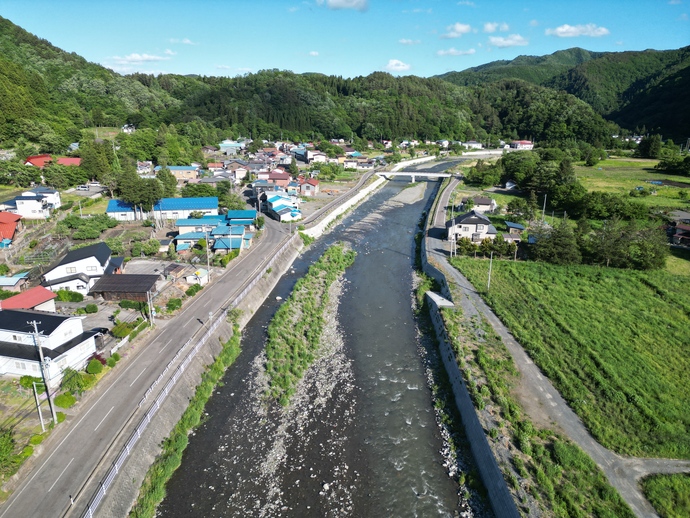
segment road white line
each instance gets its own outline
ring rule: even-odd
[[[72,458],[69,463],[65,467],[55,481],[48,490],[48,492],[50,492],[70,465],[74,460],[74,458]]]
[[[142,371],[132,382],[129,386],[132,387],[132,386],[141,375],[143,374],[147,367],[145,367]]]
[[[165,349],[170,343],[172,340],[172,338],[170,339],[166,343],[160,350],[161,351]]]
[[[197,320],[194,318],[192,318],[184,324],[183,327],[184,328],[190,323],[192,323],[190,322]]]
[[[38,474],[43,472],[43,470],[54,454],[58,451],[61,446],[88,415],[97,405],[100,401],[117,383],[113,383],[98,399],[94,404],[71,429],[58,445],[56,446],[54,450],[41,466],[28,481],[21,490],[17,493],[15,498],[12,503],[8,506],[0,516],[0,518],[4,517],[12,506],[14,502],[27,488]],[[130,368],[136,364],[136,362],[132,362],[120,375],[121,377]]]
[[[94,431],[98,431],[97,430],[104,421],[112,411],[114,409],[114,405],[103,418],[99,423],[94,430]]]
[[[211,302],[212,301],[209,297],[209,300],[202,306],[204,307],[208,306]]]

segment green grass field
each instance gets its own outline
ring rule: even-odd
[[[659,515],[663,518],[686,518],[690,517],[690,474],[677,474],[673,475],[657,475],[646,478],[642,481],[642,487],[647,498],[652,504]]]
[[[658,162],[658,160],[622,158],[624,159],[609,159],[601,161],[594,167],[575,166],[575,171],[578,178],[588,191],[597,191],[612,192],[627,195],[638,186],[656,189],[657,195],[634,198],[650,206],[681,208],[690,208],[690,202],[680,199],[679,194],[681,188],[673,186],[657,186],[647,183],[647,180],[667,180],[684,183],[690,188],[690,178],[660,172],[653,168]]]
[[[541,263],[494,261],[490,293],[483,296],[557,388],[593,434],[604,445],[623,454],[690,459],[690,350],[690,291],[685,283],[665,271],[640,272],[587,266],[561,267]],[[489,261],[458,258],[453,263],[481,291],[485,291]]]

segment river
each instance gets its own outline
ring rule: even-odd
[[[437,420],[427,382],[429,373],[425,360],[427,343],[420,335],[413,311],[413,237],[418,220],[435,185],[423,183],[409,190],[405,181],[392,181],[344,218],[340,224],[299,257],[246,327],[243,336],[243,353],[228,371],[207,406],[205,420],[192,435],[181,466],[168,484],[168,495],[159,508],[159,516],[297,516],[301,517],[380,516],[458,517],[461,488],[449,473],[456,472],[456,461],[441,452],[447,452]],[[323,356],[313,365],[289,407],[268,406],[262,396],[267,382],[263,373],[265,329],[280,302],[275,298],[288,296],[295,282],[329,245],[341,240],[357,251],[357,260],[333,290],[334,302],[328,311]]]

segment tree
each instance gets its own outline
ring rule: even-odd
[[[161,182],[162,186],[162,191],[163,197],[170,198],[176,196],[177,192],[177,180],[167,167],[163,167],[156,173],[156,178]]]
[[[643,138],[638,147],[638,152],[642,158],[653,158],[655,159],[660,157],[662,146],[661,135],[655,134],[648,137]]]
[[[580,264],[582,260],[582,257],[575,234],[565,218],[558,226],[552,229],[544,229],[537,234],[536,242],[532,246],[532,252],[534,259],[560,265]]]
[[[289,168],[289,173],[292,175],[298,175],[299,173],[299,168],[296,161],[295,157],[293,155]]]

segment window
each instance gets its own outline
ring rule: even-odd
[[[462,229],[463,232],[469,232],[469,227],[467,226],[463,226]]]
[[[32,370],[35,372],[39,371],[38,370],[38,365],[34,363],[32,365]]]
[[[76,267],[66,267],[66,273],[70,274],[71,273],[76,273]]]
[[[24,362],[15,361],[15,368],[18,370],[27,370],[26,365]]]
[[[86,271],[96,271],[97,269],[97,267],[95,266],[87,266],[86,269]]]
[[[477,225],[477,230],[479,231],[484,230],[484,225]]]

